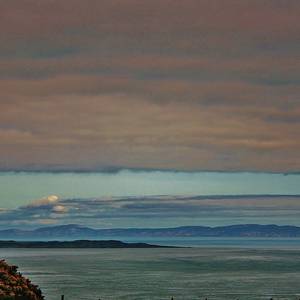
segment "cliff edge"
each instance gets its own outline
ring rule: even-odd
[[[36,285],[32,284],[30,280],[24,277],[17,271],[17,267],[8,265],[4,260],[0,260],[0,300],[40,300],[44,299],[41,290]]]

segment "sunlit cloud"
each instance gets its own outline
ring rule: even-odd
[[[67,209],[65,206],[61,205],[55,205],[52,209],[53,212],[58,213],[64,213],[68,210]]]
[[[32,201],[30,204],[23,208],[33,208],[46,207],[51,206],[49,207],[58,206],[56,205],[59,201],[59,197],[55,195],[51,195],[44,198]]]

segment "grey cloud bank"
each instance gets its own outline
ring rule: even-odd
[[[13,228],[35,228],[43,226],[68,224],[72,223],[99,228],[119,228],[136,227],[140,228],[147,227],[153,228],[164,227],[172,227],[192,225],[217,226],[218,225],[247,224],[260,223],[258,224],[300,225],[300,195],[242,195],[238,196],[163,196],[154,196],[110,198],[75,199],[55,199],[51,196],[40,201],[35,201],[31,204],[13,209],[4,210],[0,212],[0,225],[2,229]]]

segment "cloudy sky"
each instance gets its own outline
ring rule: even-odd
[[[246,222],[299,224],[300,118],[300,0],[138,0],[11,0],[0,2],[0,172],[0,226],[32,226],[73,222],[108,227],[137,225],[141,226],[242,223]],[[104,173],[14,173],[20,171],[96,171]],[[219,198],[201,198],[211,195]]]
[[[186,225],[208,225],[212,226],[247,223],[300,225],[300,174],[241,173],[209,172],[183,172],[141,171],[124,170],[108,173],[82,173],[0,172],[0,229],[9,228],[32,228],[73,223],[98,228],[133,227],[172,227]]]
[[[296,0],[184,0],[101,0],[46,0],[0,1],[0,166],[1,170],[22,169],[103,169],[116,167],[188,170],[240,170],[293,172],[300,170],[300,99],[300,21],[300,2]]]
[[[134,227],[138,228],[175,227],[186,225],[195,225],[216,226],[251,223],[287,225],[300,225],[300,195],[296,196],[202,196],[189,197],[169,196],[154,196],[113,198],[109,197],[62,199],[55,195],[50,196],[30,202],[30,204],[13,209],[0,212],[0,229],[15,228],[27,229],[45,226],[68,224],[77,224],[97,228],[122,228]]]

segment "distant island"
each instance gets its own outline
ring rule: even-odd
[[[149,237],[161,238],[168,237],[235,237],[252,238],[256,237],[271,238],[278,237],[283,238],[300,237],[300,227],[294,226],[263,225],[253,224],[249,224],[225,226],[214,227],[200,226],[187,226],[171,228],[130,228],[108,229],[95,229],[74,224],[70,224],[68,225],[64,225],[38,228],[33,230],[26,230],[14,229],[0,230],[0,240],[15,240],[22,241],[27,240],[37,241],[41,240],[45,241],[58,240],[87,240],[118,239],[124,237],[146,238]],[[125,246],[128,247],[130,246],[124,243],[118,245],[121,247]]]
[[[91,240],[77,240],[73,241],[0,241],[0,248],[165,248],[169,246],[163,246],[155,245],[144,243],[125,243],[120,241],[114,240],[101,241]]]

